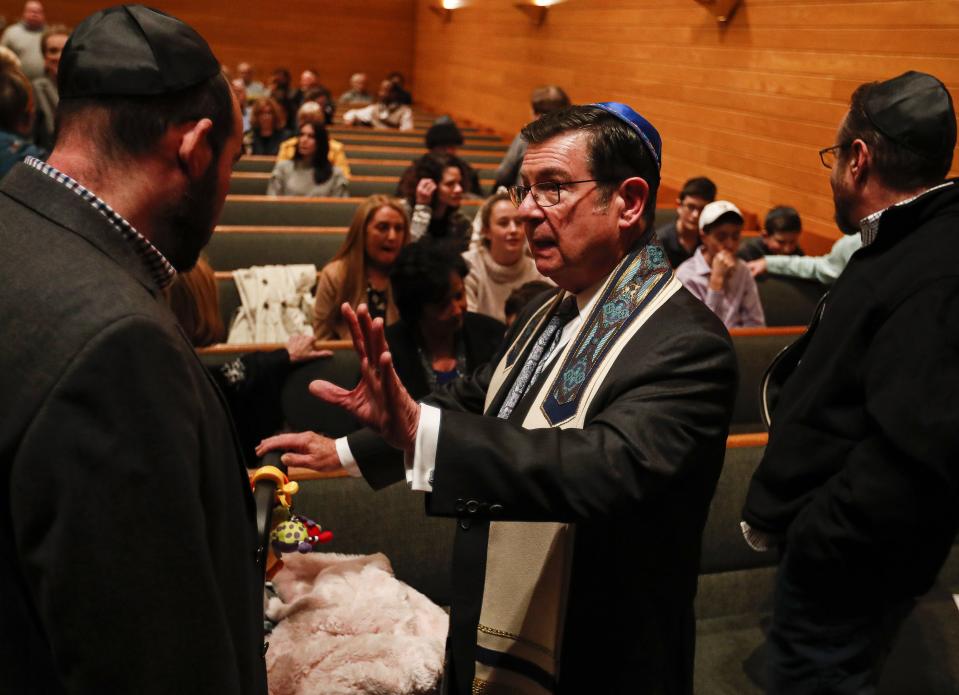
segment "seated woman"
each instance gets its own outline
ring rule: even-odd
[[[465,281],[468,310],[505,322],[505,302],[514,289],[528,282],[546,279],[537,271],[534,260],[526,253],[527,244],[525,236],[519,227],[517,219],[518,211],[506,193],[492,195],[483,205],[480,211],[482,244],[462,254],[470,269]]]
[[[406,246],[397,259],[390,277],[401,320],[386,329],[385,335],[398,376],[413,398],[421,398],[435,388],[471,372],[492,358],[499,348],[505,331],[504,324],[489,317],[467,311],[463,280],[467,273],[466,264],[457,250],[448,243],[425,240]]]
[[[358,206],[343,244],[334,257],[320,272],[315,297],[313,328],[316,339],[350,339],[350,334],[339,309],[345,301],[355,307],[362,303],[368,304],[372,317],[382,317],[388,326],[399,318],[390,285],[389,274],[400,251],[409,241],[409,224],[405,209],[398,201],[379,194],[368,198]]]
[[[349,196],[348,181],[340,169],[329,162],[329,141],[326,129],[315,122],[304,122],[299,128],[299,133],[296,152],[292,160],[277,161],[267,188],[267,195],[276,196],[345,197]]]
[[[251,123],[252,129],[247,149],[249,154],[256,155],[276,155],[281,143],[291,135],[290,131],[285,127],[287,118],[283,109],[277,101],[269,97],[264,97],[254,102],[251,112]]]
[[[765,318],[756,283],[744,261],[736,256],[744,220],[738,208],[729,201],[719,200],[707,204],[700,213],[699,224],[701,243],[692,257],[680,264],[676,271],[676,276],[691,293],[706,304],[723,322],[728,329],[765,326]]]
[[[239,436],[247,467],[258,466],[255,450],[256,445],[262,438],[278,431],[283,424],[280,397],[284,381],[293,365],[317,358],[331,356],[331,351],[314,349],[314,336],[296,335],[287,340],[286,348],[268,352],[252,352],[223,364],[208,369],[225,397]],[[217,287],[213,270],[202,256],[192,270],[178,273],[175,281],[166,291],[168,304],[193,346],[199,348],[222,342],[225,336],[225,329],[219,311]]]
[[[315,101],[306,101],[296,112],[297,131],[306,122],[316,123],[325,128],[325,119],[320,105]],[[351,172],[348,159],[345,153],[344,144],[329,136],[329,159],[331,164],[339,168],[345,177],[350,178]],[[292,160],[296,154],[299,137],[293,136],[282,143],[277,154],[277,160]]]
[[[407,198],[407,204],[411,212],[411,232],[414,242],[425,236],[435,240],[448,240],[462,252],[468,248],[472,230],[472,221],[459,210],[463,197],[462,174],[454,159],[444,154],[428,154],[417,160],[415,177],[418,182],[412,198]]]

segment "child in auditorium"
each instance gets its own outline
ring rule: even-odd
[[[677,277],[690,292],[705,303],[723,322],[727,328],[758,327],[765,325],[765,319],[756,284],[746,264],[735,255],[739,242],[744,220],[742,214],[736,206],[729,201],[719,200],[706,205],[699,216],[700,244],[691,258],[683,262],[676,271]]]
[[[770,255],[784,255],[803,256],[804,254],[798,243],[802,228],[800,216],[794,208],[787,206],[777,206],[770,210],[765,218],[764,227],[760,237],[749,239],[743,242],[737,254],[743,261],[752,261]]]

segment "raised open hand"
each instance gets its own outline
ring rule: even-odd
[[[392,446],[402,450],[413,451],[419,418],[419,405],[411,398],[396,374],[384,335],[383,321],[379,318],[372,320],[366,305],[362,303],[355,313],[348,303],[344,303],[340,309],[349,327],[354,347],[360,361],[360,380],[356,387],[349,391],[327,381],[319,380],[311,382],[310,393],[324,401],[344,408],[361,422],[375,430]]]

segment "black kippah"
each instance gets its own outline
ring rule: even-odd
[[[154,96],[174,93],[201,83],[219,73],[220,65],[204,39],[191,27],[170,15],[139,5],[124,5],[101,10],[84,19],[73,32],[63,50],[58,72],[58,86],[60,98],[123,96]]]
[[[875,128],[892,141],[923,156],[936,157],[951,151],[956,144],[956,117],[951,97],[945,86],[937,78],[924,73],[909,71],[899,76],[878,84],[869,95],[864,105],[865,113]]]

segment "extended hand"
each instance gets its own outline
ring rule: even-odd
[[[332,471],[341,469],[341,463],[333,439],[311,432],[300,433],[286,433],[273,436],[262,441],[256,448],[256,454],[260,457],[271,451],[286,451],[281,457],[281,462],[288,467],[298,466],[312,469],[318,471]]]
[[[752,276],[755,277],[767,273],[768,267],[766,259],[764,257],[751,261],[746,262]]]
[[[360,360],[361,378],[356,387],[349,391],[326,381],[319,380],[311,383],[309,389],[312,394],[324,401],[344,408],[361,422],[375,430],[393,447],[407,451],[413,451],[419,416],[419,405],[410,396],[400,381],[395,371],[385,338],[382,319],[371,320],[367,305],[361,304],[355,313],[348,303],[344,303],[341,308],[343,316],[349,326],[355,350]]]

